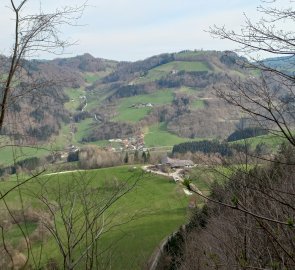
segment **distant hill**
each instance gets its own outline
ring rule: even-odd
[[[166,54],[151,57],[141,61],[133,62],[121,62],[106,76],[99,79],[85,89],[90,101],[88,105],[91,113],[99,114],[104,121],[116,122],[119,126],[124,123],[134,127],[138,130],[144,130],[149,142],[153,132],[160,136],[170,134],[189,140],[193,138],[226,137],[235,129],[235,123],[239,121],[239,113],[215,97],[213,86],[222,86],[228,76],[246,78],[247,70],[242,69],[237,63],[243,59],[234,53],[230,52],[204,51],[183,51],[178,53]],[[102,136],[99,131],[102,125],[96,124],[94,128],[90,127],[88,139],[86,135],[83,139],[99,140],[103,138],[108,139],[122,135],[117,133]],[[159,127],[155,132],[155,124]],[[143,104],[150,104],[149,107]]]
[[[282,57],[268,58],[262,61],[265,65],[283,72],[290,75],[295,75],[295,56],[284,56],[286,57]]]
[[[34,90],[25,97],[12,104],[10,111],[11,125],[8,125],[2,136],[12,135],[16,138],[24,138],[31,143],[38,142],[46,145],[50,144],[63,150],[70,145],[94,144],[121,149],[123,144],[107,143],[111,139],[124,139],[134,137],[140,137],[140,144],[146,147],[169,146],[194,139],[215,138],[226,138],[234,131],[241,118],[240,113],[216,97],[214,87],[223,88],[228,78],[239,78],[246,81],[251,73],[240,66],[238,62],[246,60],[233,52],[203,51],[181,51],[183,52],[156,55],[141,61],[131,62],[118,62],[94,57],[89,54],[68,58],[61,58],[49,61],[26,61],[23,65],[23,72],[29,76],[18,84],[17,88],[21,90],[22,84],[27,83],[31,80],[56,82]],[[1,71],[5,73],[7,59],[3,57]]]
[[[98,58],[96,58],[91,55],[87,53],[84,54],[79,56],[68,58],[62,58],[51,61],[49,63],[60,67],[65,68],[72,70],[76,70],[82,72],[98,72],[106,70],[107,68],[111,68],[116,66],[118,62],[115,61]]]

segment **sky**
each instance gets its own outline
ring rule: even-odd
[[[88,0],[86,9],[78,22],[79,26],[61,28],[60,36],[65,39],[76,42],[74,46],[67,48],[65,57],[69,57],[85,53],[89,53],[96,57],[117,60],[133,61],[144,59],[153,55],[169,52],[176,52],[189,49],[194,50],[233,50],[237,45],[224,40],[215,39],[206,31],[215,24],[219,26],[224,25],[228,28],[236,30],[240,29],[244,21],[243,13],[252,18],[257,17],[256,7],[261,4],[260,0]],[[10,0],[1,0],[0,9],[0,26],[1,30],[0,41],[0,53],[6,55],[10,53],[13,42],[13,14],[10,8]],[[51,11],[59,7],[67,5],[81,5],[85,0],[50,0],[45,1],[35,0],[28,0],[28,4],[25,8],[25,12],[30,13],[41,8],[46,11]],[[54,58],[57,56],[39,53],[39,58]],[[21,0],[15,0],[18,4]]]

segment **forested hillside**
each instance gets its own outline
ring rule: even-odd
[[[222,100],[216,94],[216,89],[224,89],[227,82],[234,79],[238,79],[244,82],[251,80],[259,81],[259,74],[255,70],[244,67],[245,59],[232,52],[204,51],[183,51],[178,53],[163,54],[135,62],[119,62],[97,58],[87,54],[70,58],[64,58],[48,61],[34,60],[24,62],[20,79],[15,81],[16,89],[13,94],[17,97],[18,92],[22,92],[23,98],[10,103],[9,111],[6,124],[3,128],[1,138],[3,143],[12,138],[19,144],[30,145],[41,143],[44,147],[63,150],[71,145],[80,146],[84,144],[96,144],[102,146],[108,146],[118,150],[129,146],[133,150],[142,147],[172,146],[178,143],[198,139],[225,139],[231,134],[245,128],[254,128],[251,123],[243,118],[239,111]],[[117,139],[123,140],[133,138],[133,146],[115,145],[107,141]],[[28,92],[24,94],[22,90],[28,83],[36,85]],[[7,58],[2,57],[2,72],[7,72],[6,67]]]

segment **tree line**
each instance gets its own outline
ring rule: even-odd
[[[205,140],[201,141],[197,141],[187,142],[176,145],[174,145],[172,150],[172,154],[181,153],[191,152],[193,153],[198,152],[202,152],[207,154],[214,153],[218,153],[223,156],[229,156],[233,155],[233,152],[230,146],[226,143],[222,143],[218,141],[214,140],[210,141],[211,140]]]

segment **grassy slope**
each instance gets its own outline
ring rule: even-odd
[[[198,100],[194,100],[191,105],[191,108],[194,109],[201,109],[205,107],[205,104],[203,100],[202,100],[196,99]]]
[[[133,108],[129,108],[132,104],[141,103],[166,104],[170,104],[173,99],[173,91],[169,90],[161,90],[148,95],[142,95],[121,99],[118,108],[118,115],[112,120],[117,121],[137,122],[144,118],[151,110],[151,108],[147,107],[135,109]],[[168,74],[174,70],[199,71],[209,70],[209,69],[206,63],[199,61],[173,61],[150,70],[147,75],[136,80],[136,82],[143,82],[152,81]],[[94,92],[87,93],[88,105],[87,110],[96,109],[110,93],[107,93],[102,89]],[[85,95],[85,89],[67,89],[66,92],[70,97],[70,101],[66,104],[66,108],[72,111],[78,107],[79,103],[79,95]],[[90,127],[89,124],[90,119],[77,123],[78,131],[74,137],[73,143],[78,143]],[[109,73],[109,70],[104,73],[103,72],[93,73],[85,73],[85,81],[91,83]],[[168,133],[169,137],[168,145],[171,142],[181,142],[186,140]],[[202,101],[197,100],[192,103],[192,109],[202,108],[204,105]],[[181,57],[189,57],[199,55],[201,52],[185,52],[180,54]],[[185,92],[191,94],[195,94],[197,90],[185,88],[187,89],[178,89],[177,91]],[[155,144],[161,145],[161,139]],[[105,143],[98,142],[98,145],[105,145]],[[163,130],[161,130],[162,135]]]
[[[75,89],[71,88],[68,88],[64,90],[66,94],[69,98],[70,99],[69,102],[65,103],[65,108],[70,111],[74,113],[80,104],[80,96],[84,96],[85,94],[85,90],[82,88]]]
[[[47,146],[33,147],[35,146],[29,147],[22,147],[4,146],[6,147],[1,147],[0,156],[0,166],[6,166],[14,163],[14,161],[18,161],[23,160],[27,158],[34,157],[41,157],[45,155],[50,153],[50,147],[48,147],[48,150],[42,148]]]
[[[181,87],[178,89],[177,88],[177,92],[189,95],[195,95],[197,94],[199,90],[198,88],[195,88],[183,86]]]
[[[137,213],[136,218],[132,221],[124,225],[115,228],[104,236],[101,241],[101,248],[105,247],[114,242],[115,253],[112,262],[112,269],[142,269],[142,267],[161,240],[175,230],[182,224],[186,222],[186,210],[188,198],[183,193],[181,189],[174,183],[162,177],[148,174],[140,180],[136,187],[109,210],[108,214],[115,213],[112,223],[119,223],[129,220],[129,216]],[[95,170],[86,172],[88,178],[94,179],[92,183],[93,188],[101,186],[105,179],[110,179],[115,178],[119,181],[141,174],[140,170],[135,170],[131,173],[128,167],[117,167],[105,169]],[[67,183],[72,181],[73,174],[62,174],[53,176],[40,178],[50,180],[46,184],[53,187],[55,183],[59,183],[63,187]],[[45,243],[43,261],[50,258],[58,256],[58,250],[53,239],[49,239]],[[17,193],[8,195],[7,200],[8,204],[13,208],[17,208],[20,204]],[[30,204],[35,208],[39,208],[40,204],[30,197],[24,192],[23,197],[25,206]],[[22,187],[23,192],[26,188],[37,191],[39,188],[36,182],[32,182]],[[16,241],[19,233],[18,230],[14,230],[9,233],[12,240]],[[9,181],[0,183],[1,189],[5,190],[13,184]],[[29,224],[29,232],[34,229],[33,224]],[[34,247],[36,251],[38,247],[36,243]],[[4,206],[0,204],[0,209]]]
[[[74,138],[73,142],[77,144],[77,143],[81,141],[83,137],[87,136],[87,135],[90,130],[90,124],[94,122],[92,118],[87,118],[87,119],[80,121],[82,122],[76,123],[77,128],[77,132],[74,134]]]
[[[199,61],[174,61],[157,67],[152,70],[170,72],[174,70],[180,71],[182,70],[190,72],[193,71],[209,71],[209,68],[206,63]]]
[[[86,72],[84,75],[85,82],[91,84],[98,80],[99,80],[103,77],[109,74],[110,73],[106,71],[102,71],[100,72]]]
[[[273,151],[277,150],[280,145],[284,142],[286,141],[286,139],[270,134],[266,135],[258,136],[256,137],[248,138],[244,140],[239,140],[232,142],[229,143],[234,144],[240,144],[244,145],[246,141],[246,143],[250,144],[251,148],[254,149],[255,149],[257,145],[261,143],[265,143],[269,149],[270,149]]]
[[[95,72],[85,72],[84,75],[83,73],[85,82],[91,84],[97,81],[102,79],[104,77],[110,74],[114,69],[109,67],[104,70]]]
[[[155,81],[160,79],[162,77],[168,74],[164,71],[153,69],[152,69],[148,71],[147,75],[141,77],[134,80],[133,83],[138,84],[149,82]]]
[[[203,62],[199,61],[173,61],[166,64],[161,65],[152,69],[148,71],[147,75],[141,77],[134,80],[134,83],[144,83],[158,80],[162,77],[170,73],[174,70],[178,71],[182,71],[182,70],[190,72],[193,71],[209,71],[209,68],[207,64]]]
[[[118,115],[112,120],[116,121],[137,122],[144,118],[151,110],[151,108],[147,107],[135,109],[136,108],[130,108],[131,105],[139,103],[152,103],[156,105],[159,104],[171,104],[173,97],[173,93],[170,88],[169,90],[161,90],[151,94],[145,95],[141,95],[120,99],[118,107]],[[142,83],[159,79],[174,70],[199,71],[207,71],[209,68],[206,63],[199,61],[174,61],[154,68],[149,71],[146,76],[139,78],[134,81],[136,83]],[[156,131],[154,125],[151,129],[152,134],[148,134],[147,137],[146,142],[148,146],[165,146],[186,141],[188,139],[181,138],[166,131],[162,127]],[[192,103],[192,109],[204,108],[204,101],[197,100]],[[177,89],[176,91],[184,92],[190,94],[195,95],[198,89],[191,89],[187,88],[185,89]],[[189,57],[200,54],[200,52],[190,52],[190,54],[184,53],[180,57],[186,56]],[[92,98],[88,104],[88,108],[94,108],[95,106]]]
[[[50,141],[45,144],[38,145],[29,145],[26,147],[22,147],[17,145],[15,146],[15,142],[11,141],[8,137],[4,136],[0,136],[0,166],[6,166],[11,165],[18,161],[33,157],[43,157],[50,154],[53,151],[60,150],[64,148],[67,143],[67,139],[65,134],[69,134],[68,124],[67,126],[62,126],[61,131],[59,136],[53,137]]]
[[[91,92],[87,92],[87,104],[88,102],[87,110],[90,111],[94,109],[98,109],[105,101],[110,95],[116,91],[115,89],[111,91],[107,90],[109,89],[105,89],[101,88],[103,89],[95,89],[95,90]]]
[[[144,103],[151,103],[155,105],[167,104],[171,104],[171,103],[173,99],[173,94],[172,90],[166,89],[168,90],[162,90],[155,92],[151,94],[140,95],[134,96],[127,98],[120,99],[120,102],[118,106],[118,114],[115,118],[114,120],[117,121],[125,121],[136,122],[142,119],[146,115],[150,112],[151,108],[150,107],[138,108],[139,109],[134,108],[130,108],[133,104]]]
[[[253,166],[248,164],[247,167],[243,164],[238,164],[240,165],[234,165],[226,167],[220,166],[205,167],[199,166],[192,168],[189,173],[189,177],[192,182],[193,183],[200,189],[203,194],[208,195],[209,195],[210,191],[210,188],[214,182],[216,182],[220,184],[227,183],[225,182],[229,179],[227,178],[238,170],[246,171],[253,168]]]
[[[137,122],[144,118],[147,114],[148,115],[151,110],[152,109],[148,107],[140,108],[134,109],[136,108],[131,108],[120,106],[119,111],[118,109],[118,114],[114,119],[115,121],[132,122]]]
[[[148,147],[161,146],[172,146],[183,142],[190,141],[190,139],[186,138],[182,138],[167,131],[166,127],[164,123],[159,123],[161,124],[156,124],[150,127],[148,131],[145,136],[145,143]]]

